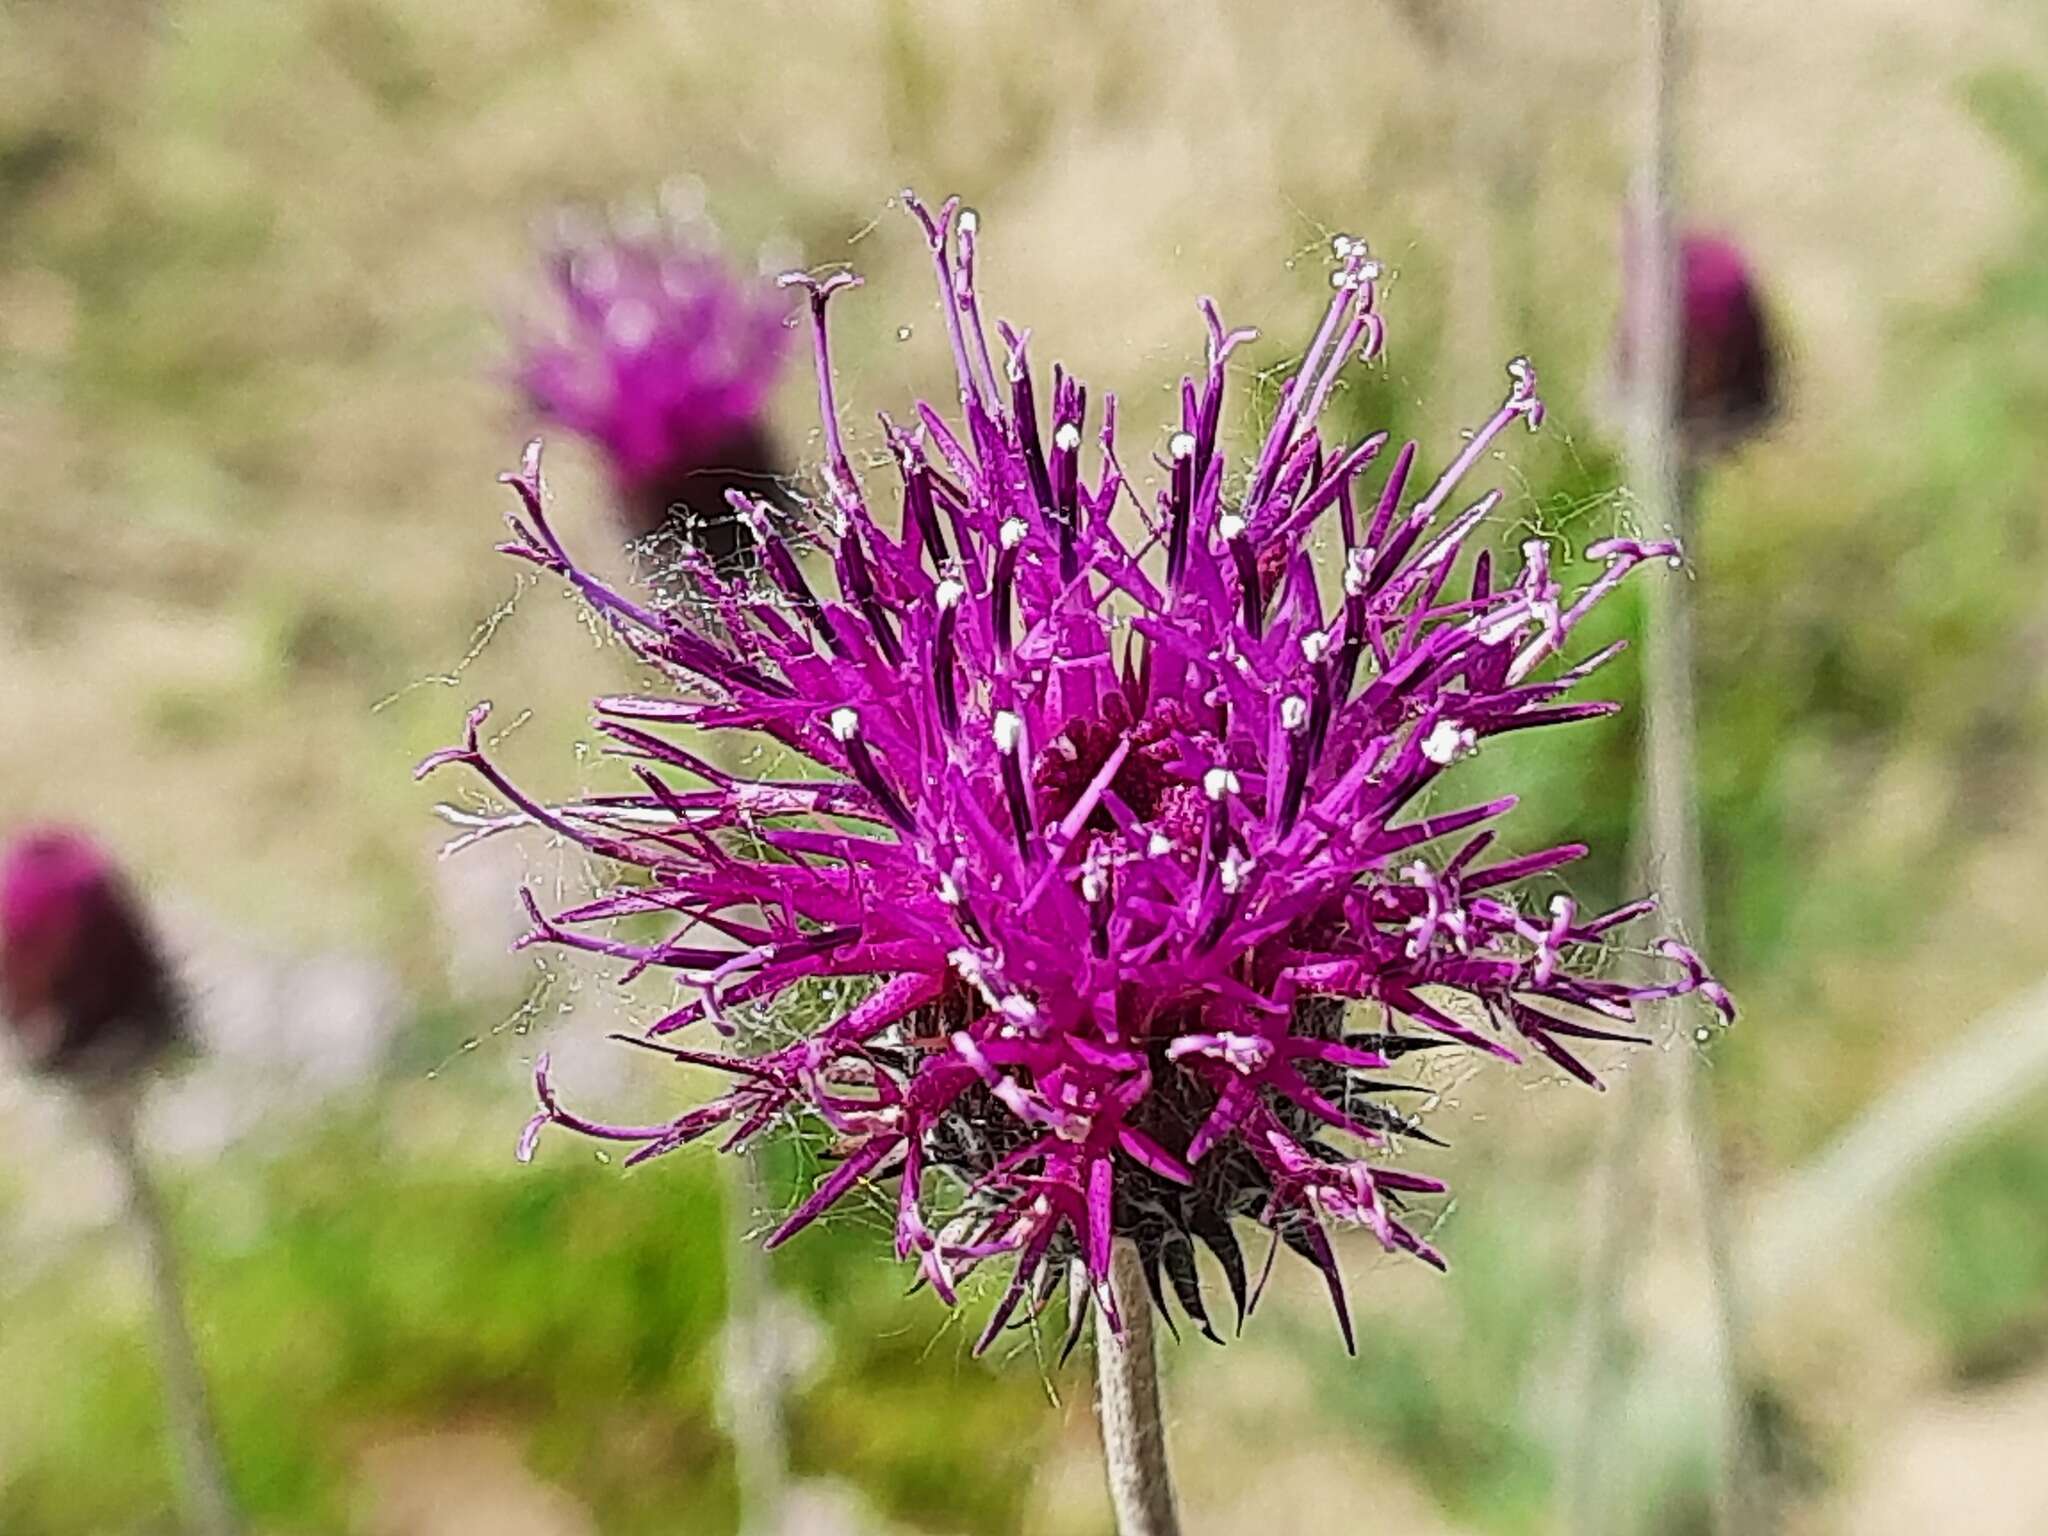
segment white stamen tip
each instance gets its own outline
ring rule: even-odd
[[[1221,514],[1217,521],[1217,531],[1224,540],[1233,542],[1244,535],[1247,525],[1246,519],[1240,514],[1234,511]]]
[[[1150,834],[1147,844],[1147,853],[1151,858],[1163,857],[1172,851],[1173,845],[1171,840],[1161,832],[1155,831]]]
[[[1236,848],[1228,850],[1218,869],[1219,882],[1226,893],[1236,894],[1253,867],[1253,861],[1240,855]]]
[[[832,712],[829,723],[831,732],[836,740],[843,743],[853,740],[859,733],[860,723],[858,712],[850,707],[840,707]]]
[[[1205,793],[1211,801],[1220,801],[1225,794],[1235,794],[1240,792],[1241,786],[1237,775],[1228,767],[1219,766],[1210,768],[1204,775],[1203,784]]]
[[[966,208],[959,212],[957,226],[961,234],[971,237],[978,232],[978,214],[974,208]]]
[[[1447,766],[1475,751],[1477,746],[1476,733],[1451,719],[1441,719],[1432,728],[1421,744],[1421,751],[1427,759],[1441,766]]]
[[[1013,549],[1019,546],[1029,531],[1027,522],[1023,518],[1012,517],[1004,521],[999,530],[1000,546],[1005,550]]]
[[[1371,548],[1354,549],[1347,558],[1343,579],[1344,591],[1348,597],[1356,598],[1364,595],[1367,589],[1369,573],[1375,552]]]
[[[1169,453],[1171,458],[1177,462],[1186,460],[1192,456],[1196,448],[1196,438],[1190,433],[1183,431],[1174,434],[1169,441]]]
[[[996,712],[992,723],[993,735],[998,750],[1007,755],[1016,751],[1021,740],[1022,722],[1019,716],[1011,711],[1004,710]]]
[[[1299,696],[1288,696],[1282,700],[1280,707],[1280,721],[1283,729],[1291,733],[1298,732],[1306,727],[1310,712],[1308,702]]]
[[[937,894],[940,901],[950,907],[957,907],[961,903],[962,895],[958,885],[950,874],[942,872],[937,881]]]
[[[1534,561],[1545,558],[1548,552],[1548,542],[1541,539],[1533,539],[1522,543],[1521,552],[1525,561]]]
[[[956,606],[966,594],[966,587],[957,580],[948,577],[939,583],[934,594],[934,599],[940,611],[945,612]]]
[[[1053,439],[1055,447],[1060,450],[1070,452],[1078,450],[1081,442],[1081,433],[1079,427],[1070,421],[1062,424],[1055,430]]]
[[[1302,637],[1300,644],[1303,656],[1311,666],[1318,664],[1327,653],[1330,643],[1329,635],[1321,631],[1312,631]]]

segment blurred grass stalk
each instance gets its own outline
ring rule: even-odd
[[[1782,1180],[1748,1219],[1740,1253],[1743,1296],[1761,1312],[1791,1298],[1820,1262],[1836,1257],[1859,1224],[1876,1219],[1915,1177],[1926,1175],[2007,1114],[2048,1079],[2048,983],[2040,984],[1989,1014],[1963,1038],[1911,1073],[1868,1109],[1815,1159]]]
[[[1581,1396],[1567,1432],[1562,1528],[1573,1536],[1600,1536],[1614,1527],[1616,1479],[1604,1453],[1615,1441],[1628,1287],[1638,1267],[1636,1245],[1658,1225],[1642,1218],[1644,1142],[1663,1119],[1681,1160],[1676,1176],[1694,1209],[1702,1275],[1709,1292],[1705,1370],[1672,1385],[1689,1398],[1702,1391],[1710,1397],[1713,1527],[1719,1536],[1751,1536],[1765,1528],[1751,1498],[1753,1464],[1740,1376],[1741,1318],[1729,1248],[1719,1149],[1683,1001],[1662,1003],[1651,1020],[1660,1069],[1656,1079],[1626,1086],[1596,1173],[1578,1343]],[[1627,406],[1629,480],[1649,535],[1689,539],[1692,478],[1683,460],[1678,418],[1682,331],[1679,256],[1673,215],[1677,92],[1682,73],[1681,0],[1643,0],[1645,84],[1640,148],[1624,257],[1634,264],[1623,322],[1632,358]],[[1646,590],[1639,846],[1647,885],[1660,894],[1666,926],[1696,948],[1706,943],[1696,815],[1694,660],[1691,570],[1687,567],[1658,572]]]
[[[133,1083],[122,1083],[87,1095],[87,1103],[120,1169],[131,1224],[144,1260],[152,1300],[167,1421],[177,1447],[188,1527],[197,1536],[239,1536],[242,1526],[231,1492],[216,1422],[212,1413],[204,1375],[190,1329],[179,1265],[165,1211],[138,1137],[139,1094]]]

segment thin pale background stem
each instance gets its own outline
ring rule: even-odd
[[[1098,1407],[1111,1499],[1120,1536],[1179,1536],[1180,1526],[1167,1453],[1153,1314],[1136,1247],[1127,1240],[1118,1240],[1113,1253],[1109,1287],[1124,1330],[1119,1336],[1102,1306],[1095,1308],[1095,1330]]]
[[[1696,1221],[1702,1271],[1710,1293],[1706,1368],[1694,1386],[1711,1398],[1714,1527],[1719,1536],[1756,1536],[1758,1513],[1750,1507],[1753,1463],[1740,1379],[1741,1325],[1718,1143],[1690,1029],[1691,1011],[1674,1000],[1649,1020],[1659,1048],[1660,1082],[1629,1085],[1596,1174],[1578,1344],[1581,1384],[1565,1469],[1563,1517],[1570,1536],[1602,1536],[1614,1518],[1613,1474],[1602,1453],[1616,1438],[1626,1301],[1637,1236],[1647,1231],[1635,1189],[1646,1141],[1663,1112],[1682,1159],[1680,1175]],[[1673,216],[1677,89],[1683,62],[1679,0],[1644,0],[1645,88],[1642,146],[1629,229],[1629,471],[1647,533],[1687,538],[1691,497],[1677,421],[1682,327],[1679,257]],[[1690,571],[1663,571],[1648,585],[1644,654],[1641,853],[1647,883],[1660,894],[1664,924],[1697,948],[1706,940],[1696,812],[1693,591]]]
[[[138,1102],[132,1092],[122,1089],[95,1096],[93,1105],[108,1145],[122,1169],[131,1224],[145,1263],[154,1312],[167,1417],[176,1444],[189,1527],[198,1536],[237,1536],[242,1527],[232,1495],[204,1376],[189,1325],[180,1270],[164,1209],[139,1144],[137,1121]]]

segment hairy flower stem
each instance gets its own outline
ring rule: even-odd
[[[1108,1283],[1124,1331],[1119,1336],[1102,1306],[1096,1308],[1095,1334],[1098,1387],[1097,1402],[1111,1498],[1119,1536],[1179,1536],[1180,1526],[1167,1455],[1153,1318],[1138,1251],[1132,1241],[1120,1239],[1115,1246]]]
[[[123,1175],[130,1219],[145,1261],[154,1309],[167,1418],[177,1445],[188,1526],[195,1536],[237,1536],[243,1528],[232,1496],[204,1378],[190,1330],[178,1264],[163,1206],[139,1145],[136,1095],[125,1086],[94,1095],[90,1102]]]

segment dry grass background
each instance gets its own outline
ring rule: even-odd
[[[836,314],[855,425],[941,378],[944,356],[923,253],[891,194],[960,190],[981,208],[993,309],[1033,323],[1036,350],[1122,392],[1128,441],[1143,444],[1198,347],[1197,293],[1266,331],[1261,359],[1277,362],[1313,312],[1331,230],[1367,235],[1397,270],[1386,394],[1441,441],[1493,401],[1504,357],[1534,351],[1558,406],[1549,440],[1527,450],[1522,516],[1550,517],[1543,472],[1600,459],[1597,387],[1616,290],[1615,245],[1633,121],[1633,7],[1625,1],[1035,4],[879,3],[631,6],[600,0],[17,1],[0,12],[0,719],[0,819],[80,818],[104,829],[157,886],[275,944],[383,956],[422,1004],[496,1018],[448,972],[454,906],[429,863],[437,832],[408,763],[449,738],[473,696],[534,713],[507,748],[535,782],[568,786],[587,696],[623,672],[553,592],[528,590],[479,650],[474,636],[513,591],[513,570],[487,553],[503,498],[492,482],[527,433],[506,385],[505,321],[534,299],[530,221],[561,202],[622,204],[685,176],[736,243],[857,266],[869,286]],[[1999,340],[1935,366],[1944,317],[2011,265],[2030,234],[2026,173],[1968,109],[1966,85],[1986,69],[2048,79],[2048,30],[2016,0],[1733,0],[1698,7],[1684,117],[1688,204],[1753,250],[1789,336],[1793,413],[1713,488],[1704,548],[1709,666],[1796,691],[1823,673],[1776,666],[1774,648],[1811,642],[1900,692],[1856,738],[1789,738],[1768,769],[1799,860],[1766,887],[1729,868],[1749,1012],[1724,1078],[1737,1177],[1757,1189],[1996,998],[2048,967],[2048,803],[2038,755],[2040,493],[1970,542],[1967,502],[1873,517],[1872,502],[1943,454],[2002,451],[1940,440],[1928,397],[2007,370]],[[1867,1530],[1849,1489],[1944,1368],[1901,1290],[1882,1227],[1824,1283],[1826,1304],[1768,1323],[1769,1365],[1828,1466],[1802,1498],[1810,1530]],[[1568,1221],[1572,1171],[1590,1143],[1589,1106],[1556,1090],[1457,1086],[1461,1188],[1495,1176],[1549,1186],[1547,1215]],[[1185,1434],[1252,1490],[1307,1477],[1269,1438],[1223,1435],[1231,1377],[1190,1365]],[[1371,1312],[1458,1351],[1472,1325],[1441,1287],[1360,1263]],[[591,546],[607,540],[594,465],[567,442],[550,449],[565,520]],[[1345,1508],[1370,1508],[1396,1462],[1323,1423]],[[1100,1512],[1086,1495],[1063,1526],[1059,1458],[1047,1463],[1037,1529],[1088,1529]],[[1945,582],[1957,607],[2018,616],[1999,637],[1922,610]],[[792,445],[816,447],[800,368],[781,412]],[[1569,1261],[1569,1230],[1524,1233],[1544,1274]],[[1250,1376],[1299,1374],[1298,1355],[1262,1346],[1243,1357]],[[1218,1494],[1215,1530],[1244,1528],[1263,1501]],[[1269,1425],[1330,1418],[1298,1389]],[[1779,697],[1760,719],[1799,719],[1803,700]],[[1868,918],[1842,891],[1891,892]]]

